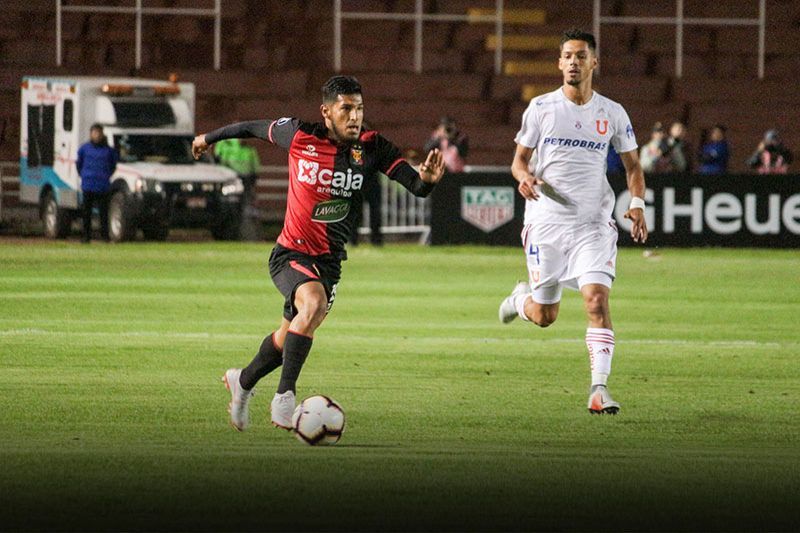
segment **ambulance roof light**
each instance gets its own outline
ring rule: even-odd
[[[124,95],[131,95],[133,92],[133,88],[131,85],[115,84],[104,84],[101,89],[103,93],[111,95],[121,96]]]

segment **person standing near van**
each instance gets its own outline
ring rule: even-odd
[[[82,145],[78,151],[76,165],[78,173],[81,178],[81,186],[83,199],[82,206],[83,231],[82,242],[86,243],[90,242],[92,230],[91,226],[92,210],[96,205],[99,209],[101,228],[101,235],[104,241],[109,241],[108,209],[110,198],[110,179],[114,172],[118,161],[118,154],[107,142],[102,125],[98,124],[93,124],[90,129],[90,141]]]

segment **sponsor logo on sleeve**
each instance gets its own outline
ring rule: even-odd
[[[511,221],[514,216],[514,205],[515,195],[513,187],[472,186],[474,187],[461,187],[461,215],[464,220],[483,231],[488,233]]]

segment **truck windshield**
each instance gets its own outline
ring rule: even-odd
[[[114,138],[114,144],[119,153],[121,162],[150,162],[172,164],[193,164],[194,160],[191,153],[192,136],[137,134],[116,134]]]

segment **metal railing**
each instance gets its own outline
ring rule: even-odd
[[[728,26],[758,26],[758,79],[764,79],[765,42],[766,38],[766,0],[759,0],[759,18],[706,18],[684,17],[684,0],[676,0],[676,17],[644,17],[624,16],[618,17],[601,15],[601,0],[593,0],[593,32],[597,42],[598,49],[601,49],[601,24],[675,25],[675,77],[682,78],[683,72],[683,30],[685,25]]]
[[[177,15],[201,17],[214,17],[214,70],[220,70],[221,58],[221,0],[214,0],[214,8],[169,8],[143,7],[142,0],[133,0],[135,5],[130,7],[83,5],[62,5],[63,0],[56,0],[56,64],[61,67],[63,58],[62,43],[62,12],[95,13],[126,14],[135,16],[135,68],[140,70],[142,62],[142,16],[147,15]]]
[[[350,12],[342,11],[342,0],[334,0],[333,26],[334,68],[335,72],[341,72],[342,66],[342,20],[368,20],[411,21],[415,22],[414,71],[418,73],[422,73],[423,32],[423,22],[494,22],[497,36],[497,45],[495,49],[494,64],[495,75],[502,73],[503,33],[503,0],[495,0],[495,15],[427,14],[423,12],[423,0],[416,0],[414,13],[360,12]]]

